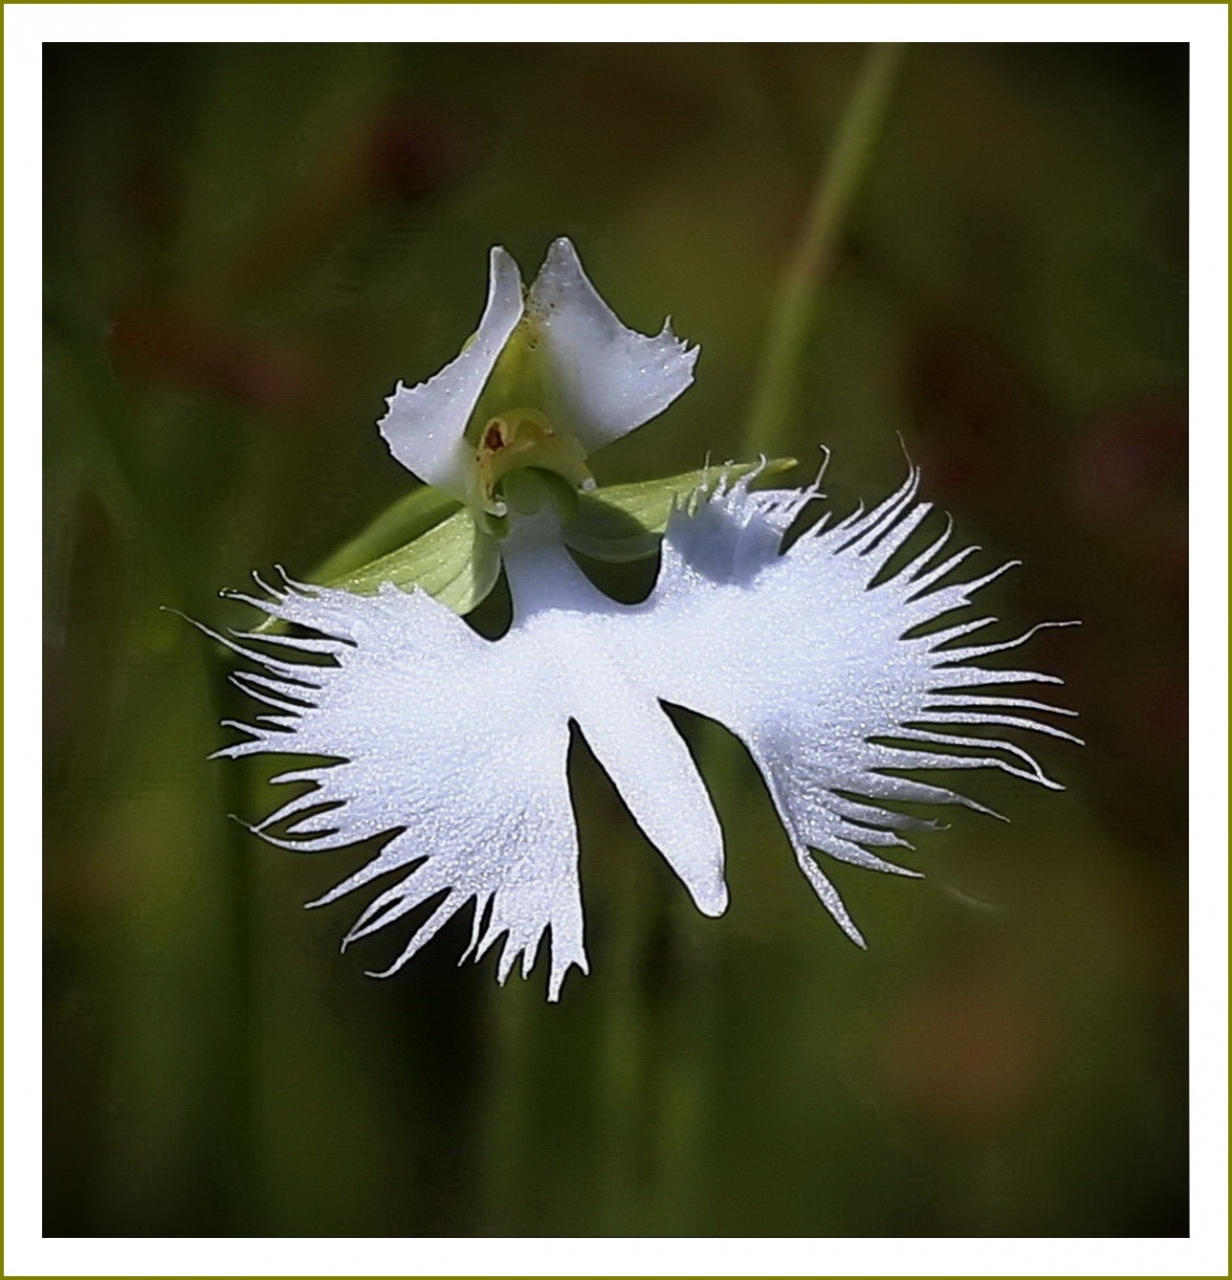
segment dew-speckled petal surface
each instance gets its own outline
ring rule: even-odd
[[[573,244],[563,237],[553,243],[527,297],[527,317],[534,326],[544,360],[548,416],[556,425],[574,433],[588,452],[626,434],[662,412],[691,384],[698,350],[673,336],[668,323],[657,336],[642,335],[625,327],[599,295],[584,272]]]

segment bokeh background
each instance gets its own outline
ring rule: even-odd
[[[778,450],[801,458],[800,483],[832,447],[826,491],[840,509],[893,487],[911,456],[965,538],[1026,565],[987,593],[1009,634],[1042,617],[1083,622],[1032,641],[1031,665],[1063,675],[1087,748],[1045,741],[1038,752],[1065,794],[977,775],[971,789],[1012,823],[960,812],[905,860],[929,876],[916,883],[839,866],[833,874],[871,942],[866,954],[843,939],[799,873],[752,765],[712,726],[680,717],[710,778],[728,842],[732,908],[719,922],[697,915],[580,742],[572,753],[592,977],[570,976],[559,1007],[545,1004],[543,969],[500,990],[486,963],[457,968],[470,925],[459,919],[392,981],[364,977],[401,947],[392,930],[341,958],[336,946],[359,903],[300,909],[363,860],[364,850],[300,857],[262,844],[226,816],[267,812],[269,767],[207,761],[223,717],[251,711],[225,681],[226,657],[162,605],[220,626],[251,621],[215,593],[276,562],[302,577],[412,486],[373,429],[395,380],[427,377],[455,353],[481,311],[488,246],[506,244],[530,276],[554,235],[572,235],[598,287],[628,324],[654,332],[665,315],[703,350],[696,386],[660,420],[595,460],[601,483],[639,479],[740,455],[777,285],[866,50],[858,45],[57,45],[45,45],[46,1234],[62,1236],[828,1236],[1182,1235],[1187,1231],[1185,862],[1186,46],[1178,45],[913,46],[817,304]]]

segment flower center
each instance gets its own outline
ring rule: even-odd
[[[497,517],[506,515],[509,508],[507,480],[516,472],[531,468],[561,477],[573,491],[594,489],[595,483],[585,463],[585,452],[573,436],[557,432],[543,413],[533,409],[516,408],[489,418],[479,434],[475,455],[478,498],[484,510]]]

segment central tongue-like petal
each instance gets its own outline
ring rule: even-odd
[[[723,877],[723,837],[708,794],[685,743],[642,677],[628,669],[620,653],[607,643],[612,631],[606,622],[628,608],[600,594],[583,575],[550,529],[554,518],[548,513],[518,520],[505,545],[505,563],[514,604],[514,632],[559,674],[561,700],[643,831],[687,887],[700,911],[711,917],[723,914],[729,895]]]

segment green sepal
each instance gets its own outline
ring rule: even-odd
[[[469,510],[462,508],[407,545],[327,583],[359,594],[375,594],[384,583],[390,583],[404,590],[417,586],[458,614],[465,615],[478,605],[491,591],[499,576],[500,558],[497,541],[476,525]]]
[[[458,500],[439,488],[425,485],[399,499],[381,513],[361,532],[315,568],[311,576],[312,581],[332,583],[360,570],[397,549],[413,542],[460,510],[462,505]]]
[[[756,471],[761,476],[777,475],[797,465],[795,459],[785,458],[756,463],[724,464],[656,480],[607,487],[579,494],[577,516],[561,525],[564,540],[571,548],[595,560],[620,564],[655,554],[673,507],[687,504],[693,497],[725,476],[730,483]]]
[[[391,507],[359,536],[328,560],[312,578],[360,594],[374,594],[386,581],[405,590],[418,586],[461,616],[473,609],[492,591],[500,572],[499,538],[508,520],[483,514],[484,526],[478,525],[471,511],[437,489],[425,487]],[[673,508],[685,506],[724,477],[729,484],[756,471],[761,476],[777,475],[796,465],[794,459],[777,459],[758,463],[724,464],[657,480],[608,487],[580,494],[557,492],[565,485],[553,472],[528,474],[524,506],[533,507],[550,498],[562,515],[576,502],[575,514],[562,521],[562,534],[568,546],[593,559],[616,564],[655,554]],[[401,547],[359,565],[355,562],[364,549],[387,544],[391,530],[412,528],[417,522],[423,531]]]

